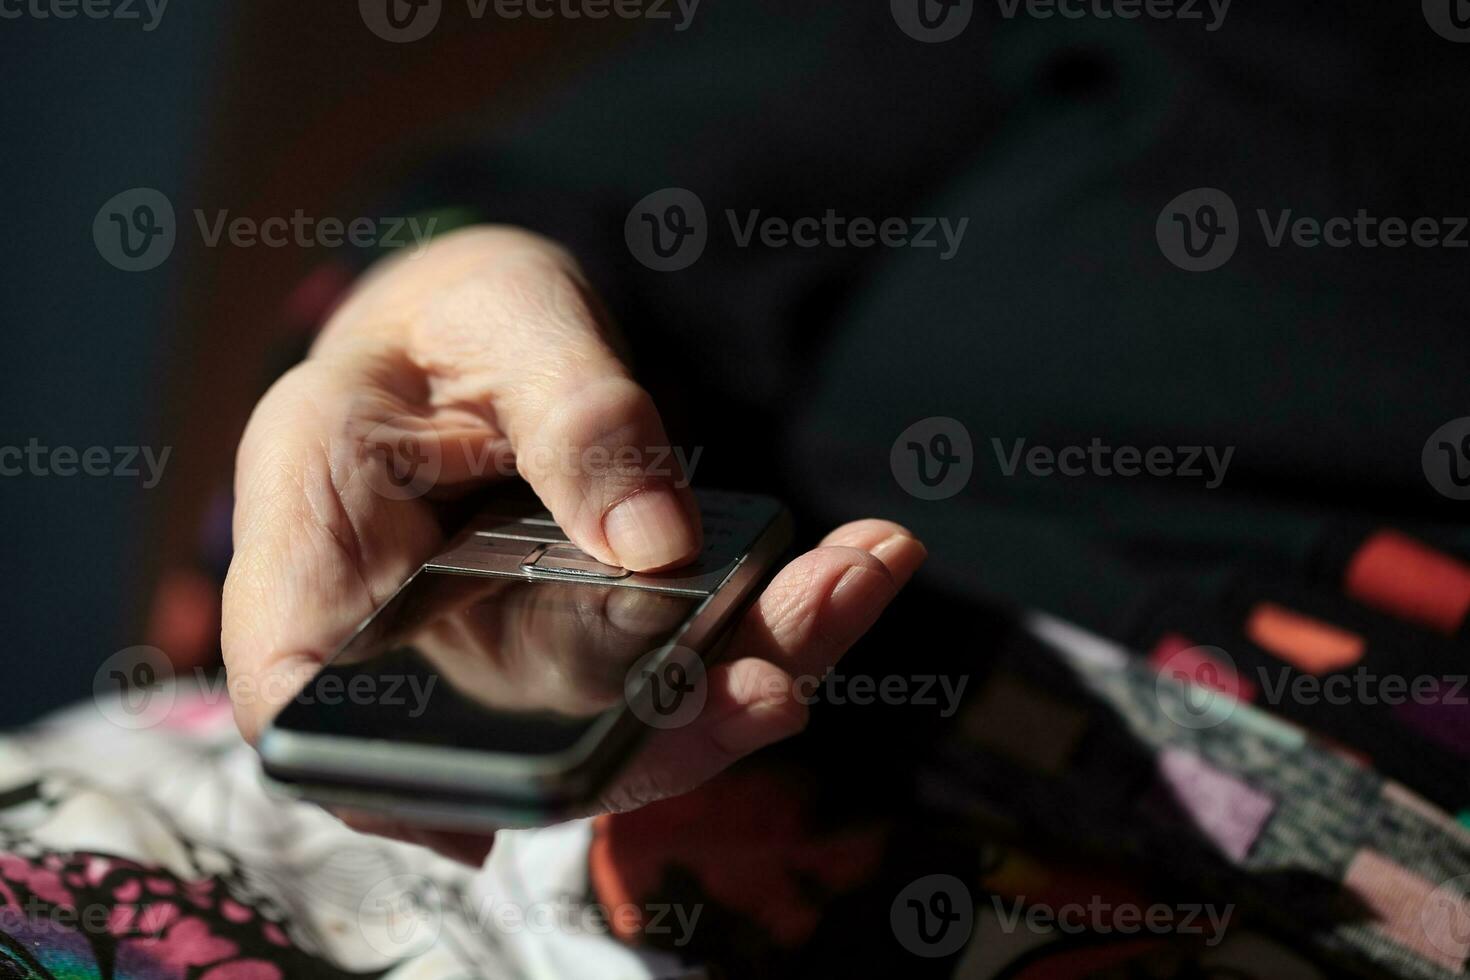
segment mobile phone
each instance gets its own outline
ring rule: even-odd
[[[790,515],[776,499],[750,494],[697,491],[706,545],[694,563],[653,575],[605,565],[576,547],[535,500],[499,498],[488,503],[446,547],[424,564],[356,630],[264,731],[258,744],[267,780],[278,792],[425,825],[472,830],[540,823],[584,812],[651,734],[687,722],[704,703],[699,683],[732,624],[769,576],[791,540]]]

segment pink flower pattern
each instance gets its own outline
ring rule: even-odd
[[[309,955],[292,944],[284,928],[241,897],[229,895],[229,883],[221,878],[181,879],[162,869],[107,855],[82,853],[45,853],[35,857],[0,852],[0,975],[50,980],[277,980],[292,976],[357,978]]]

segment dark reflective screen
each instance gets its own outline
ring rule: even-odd
[[[558,752],[572,746],[604,713],[622,706],[626,673],[639,658],[669,641],[702,599],[603,585],[494,578],[424,572],[399,594],[314,678],[281,716],[279,726],[289,730],[513,753],[541,754]]]

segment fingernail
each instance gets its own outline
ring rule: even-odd
[[[895,586],[888,574],[862,566],[853,566],[839,579],[827,601],[828,622],[841,623],[844,630],[850,630],[849,636],[858,636],[871,627],[896,592]]]
[[[637,571],[656,570],[693,557],[700,546],[699,533],[675,495],[671,491],[659,489],[637,493],[621,502],[603,518],[603,530],[608,543],[622,567]]]
[[[793,697],[759,702],[742,709],[717,724],[710,735],[720,748],[734,755],[744,755],[799,733],[805,728],[808,716],[808,709]]]
[[[906,533],[896,533],[889,536],[876,546],[870,549],[870,553],[884,563],[895,581],[900,587],[906,583],[927,558],[927,550],[919,540]]]

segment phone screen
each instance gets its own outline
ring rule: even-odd
[[[705,598],[589,583],[485,577],[423,571],[391,600],[305,688],[277,720],[279,728],[313,734],[393,741],[527,755],[555,754],[573,747],[604,714],[622,707],[628,672],[639,659],[669,642]]]

